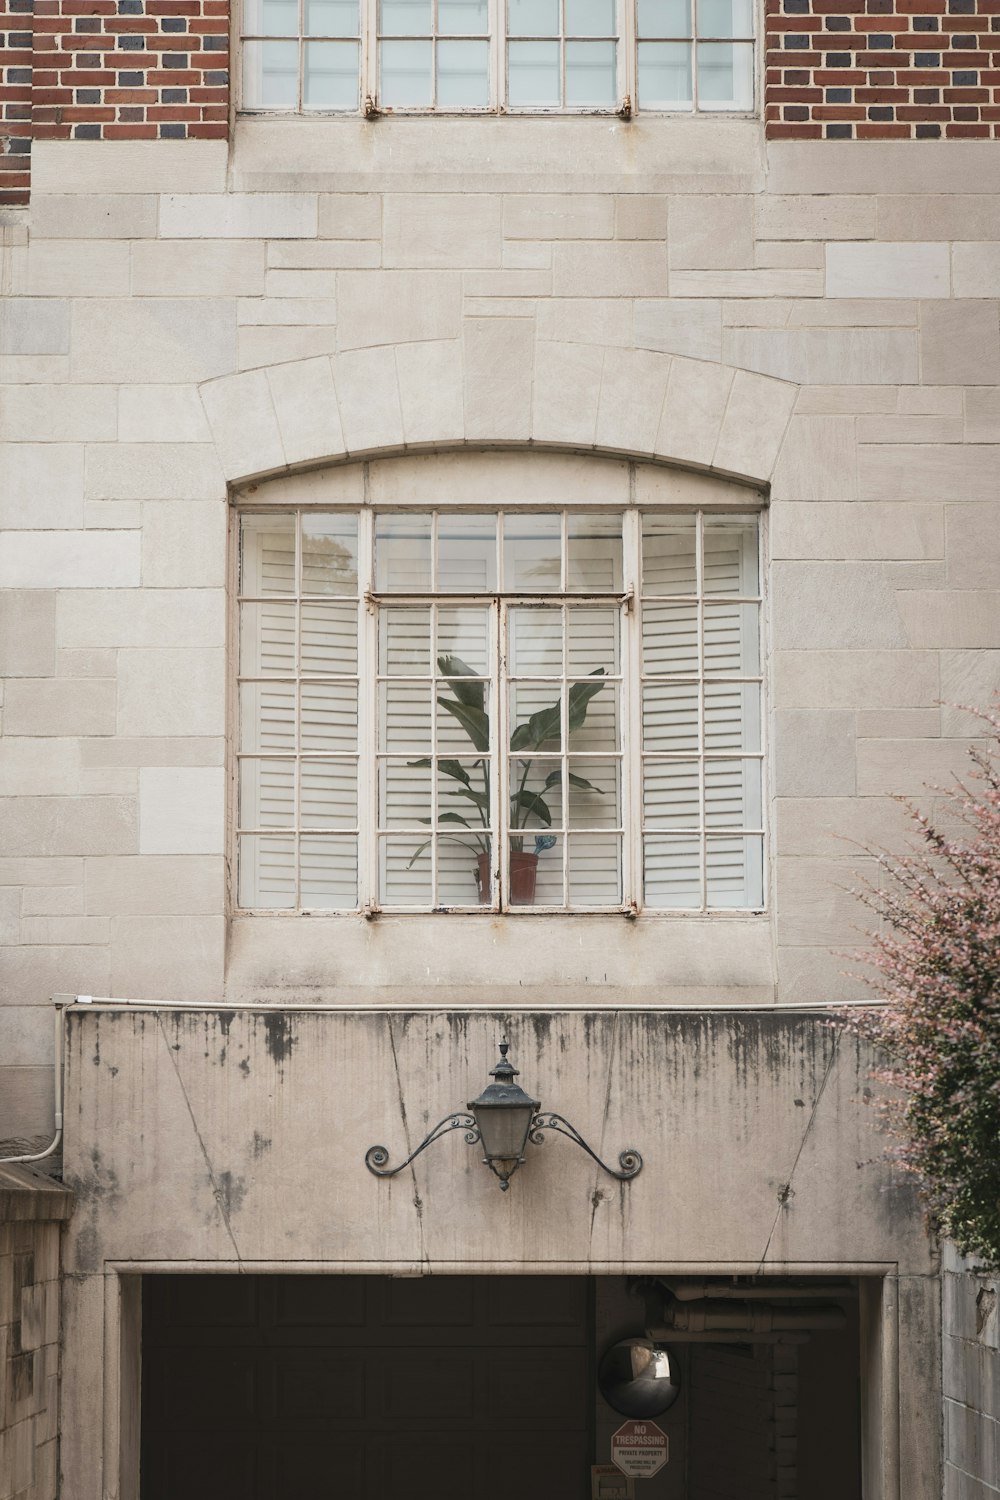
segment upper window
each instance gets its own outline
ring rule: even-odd
[[[763,906],[763,847],[759,566],[756,516],[622,511],[309,511],[242,515],[240,576],[239,903],[249,909],[707,910]]]
[[[605,112],[627,107],[656,111],[749,111],[754,106],[753,0],[243,0],[243,109],[315,112],[499,112]]]

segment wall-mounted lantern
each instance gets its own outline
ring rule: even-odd
[[[642,1167],[642,1157],[635,1149],[626,1149],[619,1154],[619,1170],[615,1170],[600,1159],[575,1128],[559,1114],[540,1111],[540,1101],[533,1099],[514,1081],[519,1073],[507,1059],[509,1044],[504,1039],[500,1044],[500,1059],[489,1075],[495,1080],[467,1105],[468,1112],[453,1113],[442,1119],[409,1156],[396,1167],[388,1167],[389,1152],[385,1146],[373,1145],[366,1151],[365,1162],[371,1172],[380,1177],[392,1177],[405,1168],[434,1141],[453,1130],[464,1130],[467,1144],[481,1143],[484,1152],[483,1161],[497,1177],[502,1191],[508,1191],[510,1178],[522,1162],[527,1143],[543,1144],[542,1131],[551,1130],[563,1134],[580,1146],[605,1171],[618,1180],[626,1181],[636,1176]]]

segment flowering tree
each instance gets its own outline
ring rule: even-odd
[[[877,1076],[893,1090],[881,1105],[900,1144],[897,1153],[905,1166],[919,1175],[933,1222],[964,1253],[1000,1266],[1000,716],[982,713],[994,743],[988,752],[972,748],[970,778],[941,791],[943,816],[935,822],[905,803],[919,835],[919,851],[901,857],[871,849],[886,880],[884,889],[868,884],[861,897],[884,921],[875,938],[867,981],[884,1004],[853,1014],[844,1024],[876,1045],[887,1061]]]

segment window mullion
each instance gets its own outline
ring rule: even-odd
[[[632,903],[642,904],[643,832],[645,810],[643,798],[642,715],[640,513],[633,508],[625,513],[623,519],[623,584],[626,594],[620,617],[621,640],[619,645],[622,682],[622,734],[627,733],[627,744],[622,746],[623,899],[626,906]]]
[[[494,613],[490,667],[491,689],[494,695],[494,711],[491,716],[493,731],[491,784],[493,788],[489,817],[492,830],[490,850],[491,878],[491,905],[494,910],[507,909],[510,905],[507,887],[510,863],[508,826],[510,802],[510,768],[508,751],[510,740],[507,669],[509,617],[508,606],[497,597],[492,607]]]
[[[630,100],[633,114],[637,106],[637,32],[635,0],[618,0],[617,21],[618,42],[620,53],[618,64],[620,103],[625,96]]]
[[[699,821],[701,907],[704,911],[708,907],[707,874],[708,848],[707,833],[706,748],[705,719],[705,625],[704,540],[704,512],[699,510],[697,514],[696,537],[696,582],[697,604],[698,664],[697,702],[698,708]]]
[[[358,658],[359,680],[358,728],[359,886],[359,905],[366,910],[377,905],[380,897],[377,880],[378,856],[377,824],[378,820],[378,755],[377,719],[378,611],[369,598],[373,585],[373,517],[370,509],[364,508],[359,512],[359,599]]]
[[[490,64],[491,88],[491,106],[494,111],[502,113],[506,105],[506,0],[489,0],[488,13],[488,24],[490,28],[491,45]]]

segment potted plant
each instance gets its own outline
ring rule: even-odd
[[[445,794],[470,803],[467,815],[454,809],[439,813],[438,821],[460,825],[472,835],[472,842],[457,834],[453,836],[476,856],[475,875],[481,905],[490,901],[490,722],[485,703],[485,683],[474,679],[473,669],[455,654],[441,654],[437,660],[439,673],[447,679],[454,697],[439,697],[436,702],[457,720],[482,758],[474,761],[469,769],[459,760],[440,758],[437,767],[457,784]],[[544,827],[552,826],[552,813],[545,796],[562,782],[562,767],[550,770],[539,788],[530,788],[533,757],[559,741],[561,729],[561,700],[534,713],[511,731],[509,751],[520,760],[521,770],[510,790],[510,859],[509,876],[511,905],[533,903],[539,854],[556,845],[555,835],[529,832],[529,820],[534,819]],[[569,689],[567,711],[569,735],[584,725],[590,703],[604,685],[604,668],[597,668],[588,675],[601,680],[573,684]],[[601,789],[574,773],[567,773],[571,786],[601,794]],[[430,756],[409,762],[414,767],[433,767]],[[410,867],[429,845],[429,840],[420,845],[409,861]],[[530,851],[524,847],[527,838],[534,840]]]

